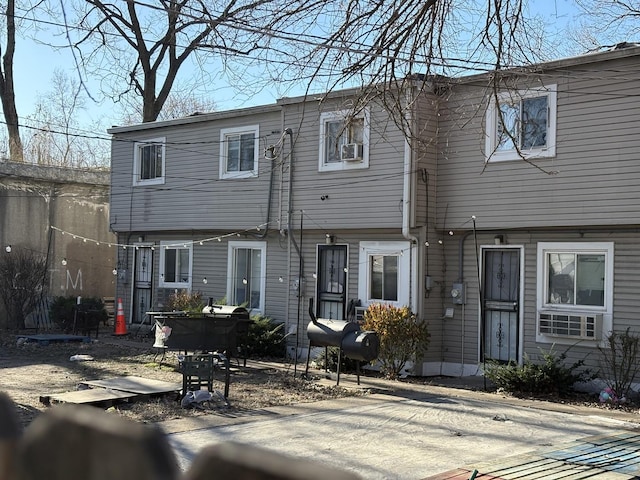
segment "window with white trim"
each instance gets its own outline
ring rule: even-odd
[[[549,86],[524,90],[504,92],[491,96],[486,114],[486,131],[485,156],[487,161],[495,161],[516,160],[523,158],[551,157],[555,156],[556,130],[557,85]]]
[[[259,125],[221,129],[220,138],[220,179],[239,178],[248,178],[258,176],[259,142]]]
[[[610,242],[584,242],[579,243],[551,242],[539,242],[538,247],[538,277],[537,281],[538,311],[538,340],[540,341],[546,336],[576,337],[598,339],[603,338],[603,333],[611,330],[613,294],[613,266],[614,244]],[[594,328],[596,324],[599,330],[585,335],[585,328]]]
[[[192,247],[193,243],[190,241],[162,241],[160,244],[160,272],[159,287],[168,288],[190,288],[192,276],[192,263],[193,259],[192,252]]]
[[[325,112],[320,115],[319,171],[328,171],[368,168],[369,160],[369,117],[368,108],[358,114],[354,115],[352,111]]]
[[[242,305],[254,312],[264,312],[266,280],[265,274],[266,270],[266,242],[237,241],[230,241],[228,247],[227,298],[230,305]]]
[[[165,138],[156,138],[134,143],[134,150],[133,175],[133,186],[146,185],[164,184],[165,180]]]
[[[408,306],[410,301],[409,290],[410,260],[410,250],[411,246],[409,242],[360,242],[358,295],[364,306],[374,303],[382,303],[400,306]]]

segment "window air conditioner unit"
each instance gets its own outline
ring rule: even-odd
[[[538,330],[539,334],[553,337],[557,337],[588,340],[600,340],[602,335],[602,314],[547,311],[540,311],[538,317]]]
[[[341,159],[344,161],[361,161],[363,152],[363,145],[356,143],[351,143],[349,144],[345,144],[341,145]]]

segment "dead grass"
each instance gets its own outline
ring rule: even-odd
[[[39,414],[49,408],[40,401],[40,397],[50,394],[74,391],[84,381],[132,375],[157,380],[181,384],[183,375],[178,369],[178,361],[176,353],[170,351],[160,365],[147,340],[138,342],[116,337],[103,337],[91,343],[51,343],[47,346],[36,343],[24,343],[19,346],[15,336],[5,334],[0,341],[0,364],[3,368],[0,389],[9,395],[16,405],[20,423],[25,427]],[[232,367],[228,401],[229,407],[222,401],[214,399],[195,408],[183,408],[173,395],[114,405],[109,410],[138,422],[152,423],[193,416],[224,414],[242,415],[271,406],[308,402],[361,394],[341,387],[329,387],[320,385],[312,379],[303,379],[304,365],[298,366],[295,378],[292,365],[288,368],[281,363],[273,364],[262,362],[257,365],[251,361],[247,368],[240,363]],[[90,355],[94,360],[84,361],[70,361],[73,355]],[[224,391],[224,375],[220,373],[220,382],[213,386],[220,392]]]

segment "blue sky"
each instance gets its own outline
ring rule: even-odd
[[[34,112],[36,101],[39,95],[44,95],[51,88],[50,84],[55,68],[63,69],[70,77],[78,78],[74,66],[74,61],[68,49],[53,51],[49,46],[38,44],[26,38],[18,38],[14,68],[15,72],[16,98],[18,113],[21,118]],[[231,86],[221,83],[212,94],[218,110],[225,110],[274,102],[280,96],[276,89],[265,91],[246,100],[238,96]],[[561,28],[565,24],[572,21],[576,8],[573,0],[550,0],[537,1],[533,0],[530,9],[543,15],[557,28]],[[96,105],[90,99],[87,103],[90,107],[84,115],[81,124],[86,125],[100,118],[105,128],[119,122],[119,114],[113,106],[108,104]],[[88,91],[96,98],[101,98],[97,83],[87,83]],[[292,91],[288,95],[303,93]],[[55,39],[59,43],[61,39]]]

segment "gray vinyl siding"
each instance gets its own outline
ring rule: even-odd
[[[391,228],[401,229],[402,223],[403,172],[405,148],[403,135],[395,126],[387,114],[378,105],[369,106],[370,121],[369,168],[326,172],[319,172],[320,124],[320,113],[341,110],[345,108],[336,103],[318,105],[317,102],[300,105],[285,105],[286,128],[293,126],[296,140],[294,153],[292,210],[303,211],[307,222],[330,229]]]
[[[262,153],[271,143],[275,143],[280,137],[281,120],[279,109],[268,112],[223,119],[219,121],[205,120],[183,124],[160,124],[155,128],[118,134],[113,142],[112,163],[112,228],[117,231],[135,230],[152,231],[166,231],[199,228],[209,229],[222,228],[242,230],[265,223],[272,164],[264,159]],[[260,125],[259,170],[258,178],[234,179],[220,179],[220,128],[238,127]],[[132,186],[134,147],[135,141],[164,137],[166,142],[165,165],[165,181],[164,185]]]
[[[230,237],[228,231],[205,231],[201,232],[190,232],[148,235],[144,239],[146,243],[154,243],[158,246],[161,241],[193,241],[193,261],[191,293],[200,293],[205,304],[210,297],[215,302],[227,302],[227,281],[229,241],[240,239],[234,235]],[[286,279],[287,250],[282,248],[282,244],[278,235],[268,235],[265,239],[244,237],[241,240],[267,243],[265,302],[265,315],[276,321],[284,322],[286,318],[288,287],[286,282],[280,282],[279,277]],[[159,249],[156,248],[153,255],[152,304],[149,309],[155,311],[163,309],[169,296],[175,292],[173,288],[159,288],[160,257]],[[128,265],[127,275],[133,271],[133,255],[121,249],[119,253],[121,263]],[[128,276],[125,285],[119,295],[128,300],[131,286]],[[222,241],[206,241],[200,246],[200,240],[219,237]],[[131,306],[125,301],[125,310]],[[206,276],[207,284],[202,282]]]
[[[622,332],[629,328],[633,334],[640,334],[640,321],[637,314],[640,305],[636,287],[640,281],[640,232],[634,229],[626,230],[614,227],[607,231],[590,231],[566,229],[562,231],[543,231],[532,233],[510,233],[507,238],[509,246],[523,246],[524,263],[523,280],[523,340],[522,351],[533,360],[540,358],[541,352],[553,349],[558,354],[567,351],[567,364],[583,359],[593,369],[599,368],[599,352],[594,346],[582,346],[577,341],[573,346],[536,342],[537,290],[537,248],[539,242],[569,242],[577,244],[588,242],[614,242],[613,305],[613,331]],[[435,320],[435,325],[441,325],[443,342],[441,348],[444,362],[459,363],[463,357],[466,364],[476,364],[479,360],[479,329],[478,286],[475,244],[471,235],[464,243],[464,267],[462,279],[466,285],[467,301],[464,307],[456,306],[454,319]],[[448,296],[452,282],[460,280],[458,269],[459,243],[451,241],[446,251],[446,279],[445,306],[452,306]],[[478,237],[479,246],[493,244],[493,236],[479,232]],[[609,333],[603,332],[604,337]]]
[[[438,171],[438,223],[448,229],[459,229],[475,214],[480,228],[509,228],[592,225],[638,224],[640,219],[640,192],[637,187],[640,180],[640,100],[637,93],[640,76],[637,56],[547,72],[540,76],[529,74],[531,85],[557,83],[557,108],[556,157],[533,160],[537,168],[522,161],[484,162],[484,119],[487,89],[469,84],[459,84],[443,102]],[[550,176],[543,171],[558,173]]]

